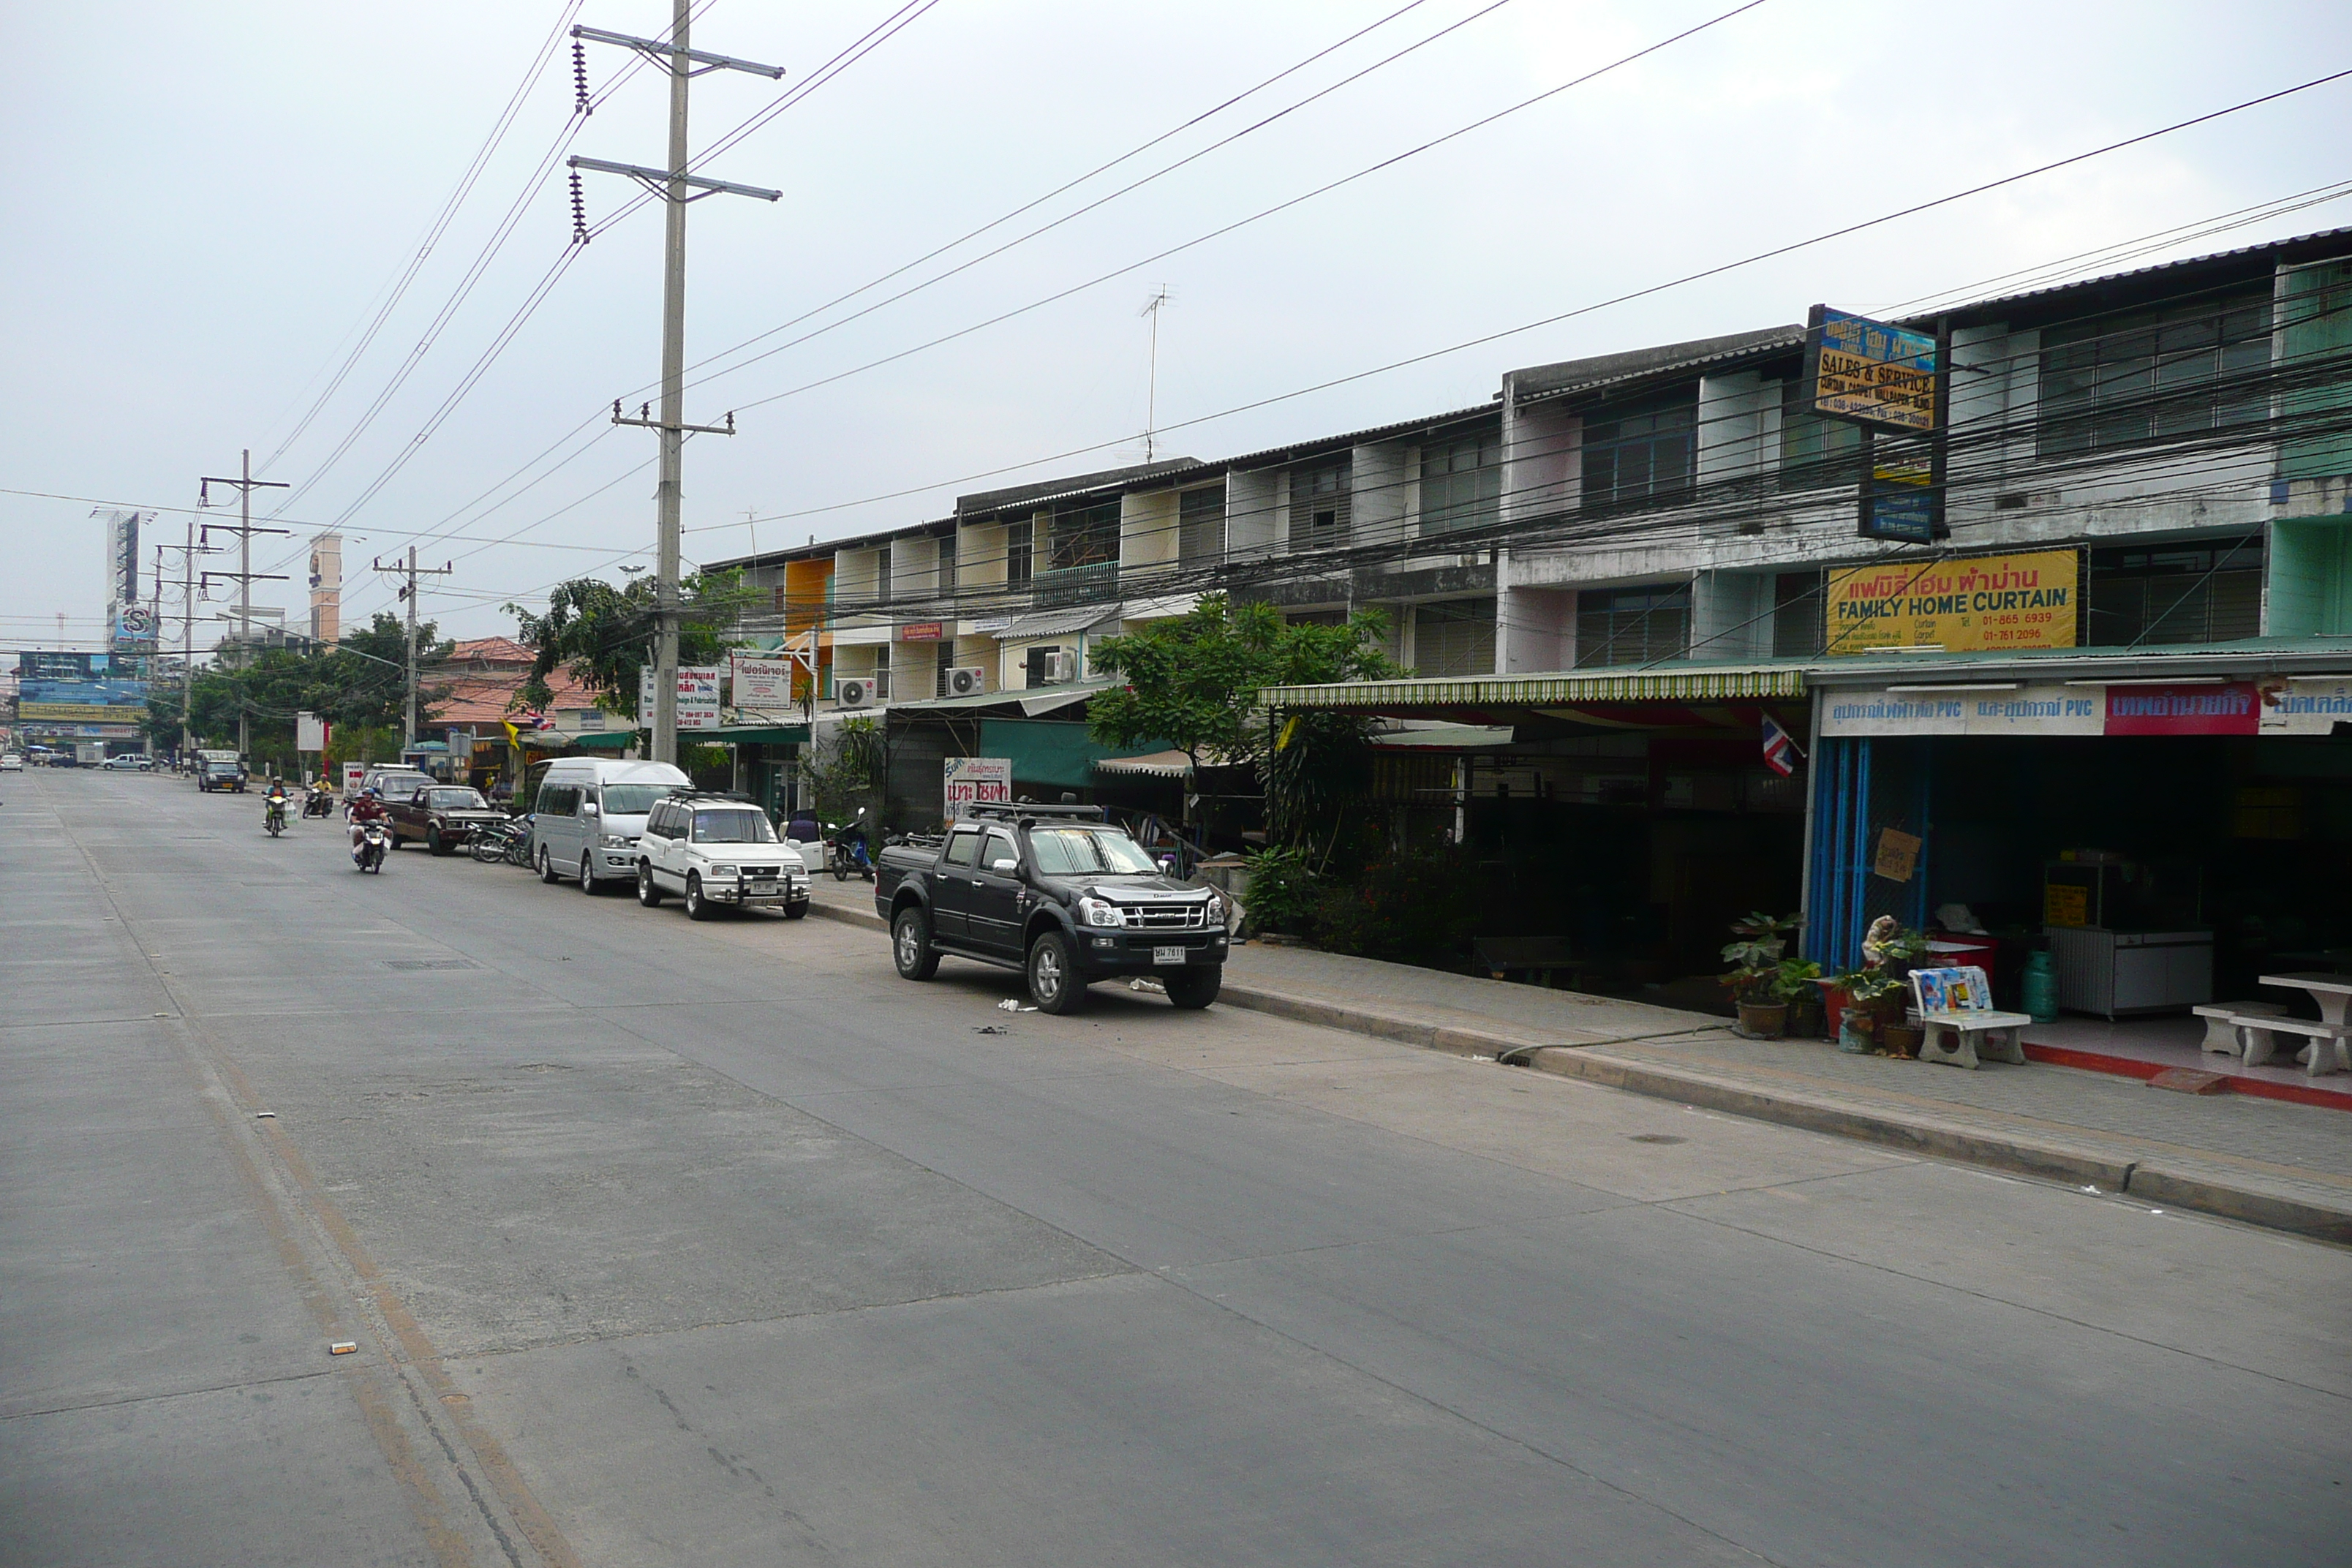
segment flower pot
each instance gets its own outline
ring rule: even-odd
[[[1824,1033],[1833,1039],[1839,1036],[1843,1016],[1849,1005],[1850,999],[1844,988],[1832,980],[1817,979],[1814,984],[1818,989],[1825,1019]]]
[[[1904,1059],[1915,1059],[1924,1038],[1924,1028],[1906,1023],[1883,1025],[1878,1031],[1878,1038],[1889,1056]]]
[[[1738,1021],[1735,1032],[1745,1037],[1762,1039],[1781,1037],[1785,1033],[1788,1007],[1784,1002],[1756,1003],[1743,1001],[1737,1003]]]

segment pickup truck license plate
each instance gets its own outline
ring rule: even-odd
[[[1154,946],[1153,951],[1153,962],[1155,965],[1181,965],[1186,963],[1186,948],[1179,946]]]
[[[751,884],[751,891],[756,896],[774,895],[778,890],[778,884],[772,881],[755,881]]]

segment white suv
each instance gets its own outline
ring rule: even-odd
[[[718,905],[782,909],[788,919],[806,916],[811,892],[810,871],[794,846],[778,839],[765,813],[757,805],[728,796],[682,791],[653,805],[638,844],[637,889],[640,904],[652,909],[672,893],[682,896],[689,919],[708,920]]]

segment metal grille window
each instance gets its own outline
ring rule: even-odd
[[[1587,506],[1668,497],[1686,489],[1690,482],[1695,446],[1696,387],[1638,405],[1594,409],[1583,421],[1580,495]]]
[[[2271,311],[2267,297],[2244,297],[2219,307],[2209,303],[2189,310],[2059,325],[2043,331],[2040,368],[2037,454],[2051,456],[2171,438],[2263,422],[2268,415],[2268,394],[2262,382],[2271,353]]]
[[[1817,658],[1824,649],[1825,574],[1818,571],[1777,574],[1774,579],[1774,602],[1771,621],[1772,656],[1777,658]]]
[[[1025,586],[1032,582],[1034,574],[1034,524],[1029,519],[1006,523],[1006,578],[1009,587]]]
[[[1347,458],[1290,472],[1289,538],[1295,549],[1337,548],[1347,543],[1350,517],[1350,462]]]
[[[1683,657],[1687,651],[1690,617],[1690,589],[1687,584],[1580,592],[1577,614],[1577,667],[1641,664]]]
[[[2097,647],[2228,641],[2259,636],[2264,556],[2263,541],[2257,535],[2231,540],[2096,550],[2091,552],[2085,605],[2084,644]]]
[[[1203,563],[1216,559],[1224,552],[1224,531],[1225,487],[1221,484],[1182,491],[1179,499],[1179,558],[1183,563]]]
[[[1050,539],[1053,569],[1057,571],[1116,561],[1118,554],[1119,502],[1113,500],[1057,510],[1052,518]]]
[[[1488,676],[1495,672],[1496,601],[1490,597],[1418,605],[1414,611],[1414,662],[1417,674],[1430,678],[1465,678]]]
[[[1853,424],[1809,413],[1803,409],[1801,382],[1793,377],[1783,383],[1779,480],[1782,489],[1801,490],[1858,483],[1859,474],[1860,431]]]
[[[1423,448],[1419,465],[1419,532],[1427,536],[1484,527],[1497,521],[1502,482],[1500,434],[1493,432]]]

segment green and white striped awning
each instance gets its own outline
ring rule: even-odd
[[[1273,708],[1412,710],[1590,704],[1610,702],[1785,700],[1802,697],[1807,689],[1801,666],[1778,664],[1703,667],[1605,673],[1576,672],[1448,679],[1416,679],[1276,687],[1263,692],[1263,703]]]

